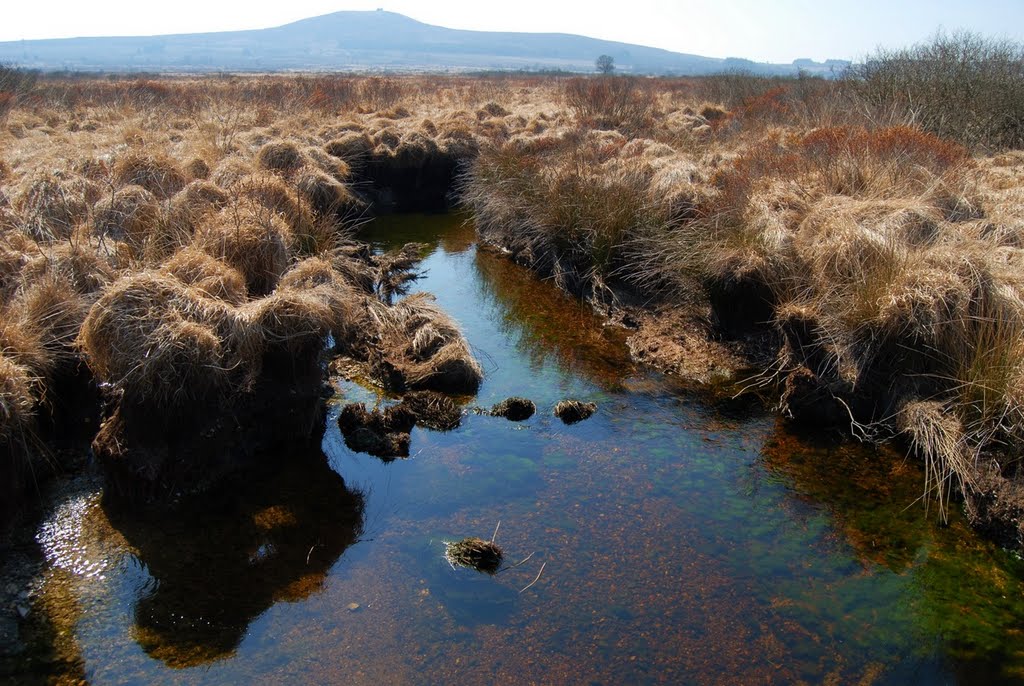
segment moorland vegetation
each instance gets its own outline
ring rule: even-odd
[[[454,76],[17,77],[0,95],[0,460],[6,501],[46,464],[41,444],[69,383],[99,382],[106,410],[93,447],[114,485],[132,498],[151,498],[168,484],[199,483],[220,469],[213,455],[182,463],[171,439],[185,422],[200,436],[216,434],[228,406],[233,424],[267,425],[260,388],[300,388],[296,422],[308,422],[323,379],[324,346],[360,362],[385,388],[473,393],[481,373],[453,324],[424,296],[397,302],[416,251],[375,257],[356,240],[360,220],[383,211],[442,210],[461,204],[471,212],[482,241],[637,329],[631,344],[635,356],[704,385],[761,393],[795,421],[834,426],[864,441],[900,440],[926,463],[928,500],[962,499],[974,524],[1011,548],[1024,544],[1024,474],[1018,457],[1024,438],[1024,53],[1016,45],[955,34],[903,51],[878,54],[839,80],[761,78],[738,73],[698,78]]]

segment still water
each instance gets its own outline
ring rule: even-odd
[[[32,610],[52,627],[34,639],[54,656],[50,667],[98,684],[705,683],[986,684],[1024,679],[1024,603],[1019,562],[973,536],[958,517],[940,528],[921,501],[922,474],[898,452],[797,435],[753,401],[711,401],[630,363],[622,332],[603,325],[588,309],[499,256],[475,249],[473,229],[454,216],[379,219],[363,236],[381,250],[415,240],[424,242],[423,276],[413,289],[430,291],[459,323],[487,374],[459,429],[446,433],[414,429],[410,458],[387,462],[346,449],[334,421],[341,402],[393,402],[355,383],[339,382],[320,455],[282,455],[282,472],[226,487],[209,510],[146,524],[105,513],[96,486],[73,489],[59,500],[36,534],[48,561]],[[508,567],[493,577],[449,566],[443,543],[472,535],[489,539],[496,530]],[[514,394],[531,398],[539,412],[521,424],[473,412]],[[565,397],[597,402],[597,415],[567,427],[550,412]]]

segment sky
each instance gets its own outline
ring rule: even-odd
[[[338,0],[291,0],[275,3],[199,0],[147,3],[136,0],[51,0],[47,2],[5,1],[0,24],[0,41],[83,36],[144,35],[265,28],[340,10],[372,10],[380,7],[426,23],[461,29],[572,33],[713,57],[740,57],[760,61],[788,63],[797,58],[859,60],[880,48],[899,48],[926,40],[940,30],[950,33],[961,30],[1024,42],[1024,0],[633,0],[574,2],[551,0],[517,0],[513,2],[378,0],[369,3]]]

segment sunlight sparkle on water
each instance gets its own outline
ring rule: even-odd
[[[98,507],[100,493],[91,493],[73,498],[60,506],[40,527],[36,538],[51,566],[63,569],[85,578],[104,578],[103,573],[109,568],[109,561],[102,558],[96,560],[81,536],[83,520],[91,508]]]

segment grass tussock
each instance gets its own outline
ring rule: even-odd
[[[498,416],[503,417],[511,421],[524,421],[532,417],[536,410],[536,406],[534,402],[526,398],[514,396],[507,398],[492,406],[488,413],[494,416]]]
[[[259,168],[284,176],[290,176],[308,164],[309,160],[295,143],[288,141],[276,141],[265,144],[257,153],[255,160]]]
[[[490,146],[482,150],[466,182],[463,198],[476,215],[479,232],[485,239],[509,250],[515,259],[552,278],[566,290],[605,299],[609,279],[627,269],[631,258],[629,247],[634,240],[655,231],[668,220],[668,208],[651,198],[647,190],[655,170],[646,160],[620,155],[624,141],[620,136],[581,132],[572,132],[560,137],[545,137]]]
[[[352,177],[373,155],[374,140],[388,147],[384,164],[425,164],[447,149],[437,110],[397,100],[420,91],[394,79],[322,79],[162,79],[46,81],[30,98],[10,100],[0,136],[18,142],[0,162],[0,351],[2,358],[0,426],[5,476],[11,459],[30,465],[31,433],[46,425],[69,379],[93,378],[102,385],[111,412],[94,446],[114,492],[153,494],[178,486],[134,487],[136,481],[168,479],[188,490],[221,473],[228,457],[216,457],[207,469],[181,453],[190,433],[237,431],[261,411],[259,396],[287,377],[300,401],[281,415],[282,424],[304,432],[314,425],[326,345],[365,364],[380,357],[378,327],[386,324],[391,348],[400,349],[391,301],[403,292],[418,254],[377,260],[351,237],[367,209],[367,182]],[[411,385],[476,387],[480,371],[451,321],[430,313],[445,340],[439,349],[401,363]],[[462,413],[446,396],[415,394],[422,421],[443,430],[456,425]],[[465,151],[475,150],[476,125],[469,120],[457,138]],[[216,419],[226,406],[238,415],[233,425]],[[459,101],[466,107],[481,100],[475,93]],[[213,459],[200,449],[195,460]],[[237,442],[244,454],[250,440]]]
[[[113,180],[117,185],[124,186],[135,185],[144,188],[158,198],[163,200],[171,197],[183,189],[189,179],[175,160],[165,155],[149,155],[135,152],[131,152],[117,159],[112,171]]]
[[[256,208],[262,208],[266,212],[255,212],[266,218],[275,215],[283,219],[293,233],[300,235],[311,235],[314,231],[315,218],[310,205],[298,188],[273,175],[259,174],[242,178],[232,188],[238,196],[246,200],[244,211],[236,211],[237,214],[247,213],[252,214]]]
[[[0,444],[24,443],[24,437],[33,432],[32,424],[36,409],[37,395],[33,391],[35,379],[29,369],[19,364],[5,353],[0,353]]]
[[[410,433],[416,422],[416,415],[403,404],[367,411],[363,403],[352,403],[343,407],[339,415],[338,424],[346,443],[352,450],[369,454],[385,459],[392,459],[398,457],[409,457]]]
[[[296,187],[317,216],[322,217],[331,217],[336,215],[356,217],[365,206],[364,202],[357,198],[347,186],[329,174],[319,169],[307,169],[299,174],[295,182]]]
[[[247,291],[245,279],[239,271],[195,247],[190,246],[178,251],[161,266],[162,271],[173,276],[184,284],[200,291],[204,296],[224,301],[237,306],[246,301]]]
[[[68,238],[78,224],[87,218],[90,204],[95,201],[100,192],[99,187],[85,179],[64,173],[43,172],[26,181],[14,196],[12,206],[21,218],[23,225],[36,240],[49,241]]]
[[[459,394],[472,394],[476,392],[483,377],[482,369],[473,356],[455,323],[437,304],[431,294],[419,293],[403,299],[391,307],[375,306],[368,311],[379,334],[379,352],[371,363],[375,374],[385,387],[397,390],[431,390]]]
[[[160,214],[160,206],[154,194],[140,185],[129,185],[114,191],[111,195],[100,200],[93,209],[92,219],[93,231],[97,236],[123,242],[140,253],[150,234],[156,229]]]
[[[195,240],[199,248],[237,270],[245,279],[247,290],[252,295],[265,295],[271,293],[288,267],[290,257],[291,229],[282,216],[254,203],[241,203],[212,216],[197,232]]]
[[[432,391],[412,391],[404,395],[401,403],[416,416],[416,424],[437,431],[450,431],[459,427],[462,419],[462,409],[447,395]]]
[[[571,399],[558,402],[553,410],[553,414],[566,424],[574,424],[589,418],[597,411],[597,405],[592,402],[585,402]]]
[[[193,406],[225,390],[237,377],[237,372],[253,365],[253,341],[243,322],[230,305],[180,281],[172,275],[158,272],[141,272],[120,279],[110,286],[90,311],[81,329],[79,344],[87,357],[90,368],[98,379],[117,388],[131,404],[151,404],[163,410]]]

